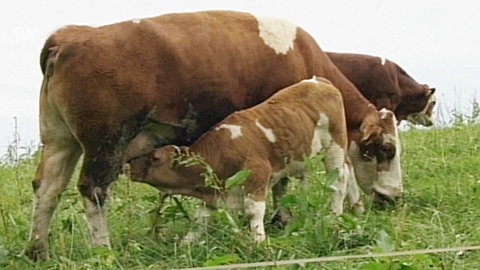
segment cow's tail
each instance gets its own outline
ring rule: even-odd
[[[56,41],[54,36],[53,35],[49,38],[48,38],[43,47],[40,56],[40,64],[41,70],[44,76],[51,76],[53,72],[53,66],[59,51],[59,45]]]

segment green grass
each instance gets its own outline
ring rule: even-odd
[[[181,237],[187,233],[191,227],[190,219],[197,201],[192,199],[182,199],[181,206],[172,199],[167,199],[163,205],[159,205],[157,191],[148,186],[131,182],[124,178],[117,182],[110,202],[109,223],[113,250],[89,247],[87,228],[82,212],[82,203],[73,181],[63,195],[52,224],[50,242],[51,261],[34,264],[23,255],[30,227],[32,192],[31,183],[38,160],[34,158],[25,160],[14,166],[0,166],[0,189],[2,193],[0,201],[0,269],[159,269],[193,267],[207,265],[268,261],[338,255],[357,254],[472,245],[480,243],[480,126],[476,125],[455,125],[449,129],[411,130],[401,133],[403,149],[402,157],[405,192],[403,204],[387,211],[371,209],[367,202],[367,213],[357,217],[347,213],[339,217],[330,216],[328,209],[329,193],[324,187],[325,178],[318,160],[314,160],[310,165],[314,173],[310,182],[303,185],[294,180],[284,203],[292,208],[294,217],[292,223],[283,230],[277,230],[267,225],[268,241],[259,245],[254,245],[248,236],[247,221],[236,214],[219,211],[207,225],[207,234],[189,246],[180,246]],[[391,258],[369,259],[278,267],[282,269],[403,269],[480,269],[480,252],[471,251],[462,253],[445,253],[429,255],[415,255]]]

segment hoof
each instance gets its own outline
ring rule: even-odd
[[[25,252],[25,255],[29,258],[34,261],[44,261],[49,260],[48,247],[47,247],[43,244],[42,244],[37,241],[33,241],[30,245]]]
[[[291,219],[291,215],[289,211],[280,209],[280,210],[277,211],[271,220],[271,224],[272,224],[274,228],[279,229],[283,229],[287,226]]]

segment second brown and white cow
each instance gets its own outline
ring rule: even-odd
[[[407,120],[412,123],[427,126],[433,125],[432,116],[432,111],[436,101],[434,93],[436,89],[424,84],[420,84],[405,72],[399,65],[394,62],[384,58],[375,56],[361,54],[347,53],[339,53],[327,52],[327,54],[332,61],[342,72],[362,93],[369,101],[376,105],[377,109],[385,108],[394,112],[398,121]]]
[[[198,218],[208,215],[208,211],[217,207],[218,199],[223,199],[230,209],[243,205],[246,217],[250,218],[250,227],[255,241],[259,242],[265,240],[264,217],[268,190],[279,180],[291,175],[302,175],[305,169],[303,163],[305,157],[312,157],[321,151],[325,152],[324,162],[327,171],[339,170],[339,176],[332,186],[334,191],[331,206],[332,213],[339,214],[343,212],[343,202],[346,195],[355,212],[363,212],[363,205],[360,199],[359,191],[351,163],[347,155],[347,132],[342,97],[339,91],[327,80],[314,78],[305,80],[279,91],[266,101],[249,109],[233,113],[204,134],[190,147],[178,147],[170,145],[155,149],[150,155],[134,159],[131,163],[131,173],[134,180],[147,183],[167,193],[187,195],[202,199],[208,208],[199,207],[194,216]],[[204,179],[205,167],[201,165],[187,166],[175,165],[175,161],[190,157],[190,152],[200,156],[213,170],[219,179],[224,180],[241,170],[247,170],[251,172],[243,187],[243,196],[239,197],[239,190],[226,191],[222,181],[220,190],[207,186]]]

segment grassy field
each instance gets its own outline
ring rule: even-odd
[[[313,160],[310,165],[313,172],[309,183],[301,185],[294,181],[289,194],[282,203],[291,207],[294,217],[293,222],[282,231],[267,225],[268,241],[256,246],[249,238],[245,218],[220,210],[207,225],[207,233],[200,239],[189,246],[180,245],[181,238],[191,227],[190,218],[197,201],[183,198],[180,205],[170,198],[160,206],[157,192],[148,186],[131,182],[123,177],[117,182],[110,202],[109,221],[113,249],[89,248],[87,228],[83,217],[81,200],[73,181],[62,197],[61,204],[55,215],[51,230],[51,261],[36,264],[28,260],[23,254],[30,224],[32,194],[31,183],[37,163],[36,159],[25,160],[17,165],[0,167],[0,219],[0,269],[161,269],[195,267],[213,265],[356,254],[362,254],[420,249],[474,245],[480,243],[480,125],[456,125],[447,129],[413,130],[401,132],[403,149],[402,156],[405,191],[404,203],[386,211],[368,208],[366,214],[357,217],[347,213],[339,217],[331,216],[328,211],[329,192],[323,185],[325,178],[318,160]],[[402,269],[480,269],[480,252],[471,251],[407,256],[391,258],[352,260],[328,263],[285,266],[279,269]]]

